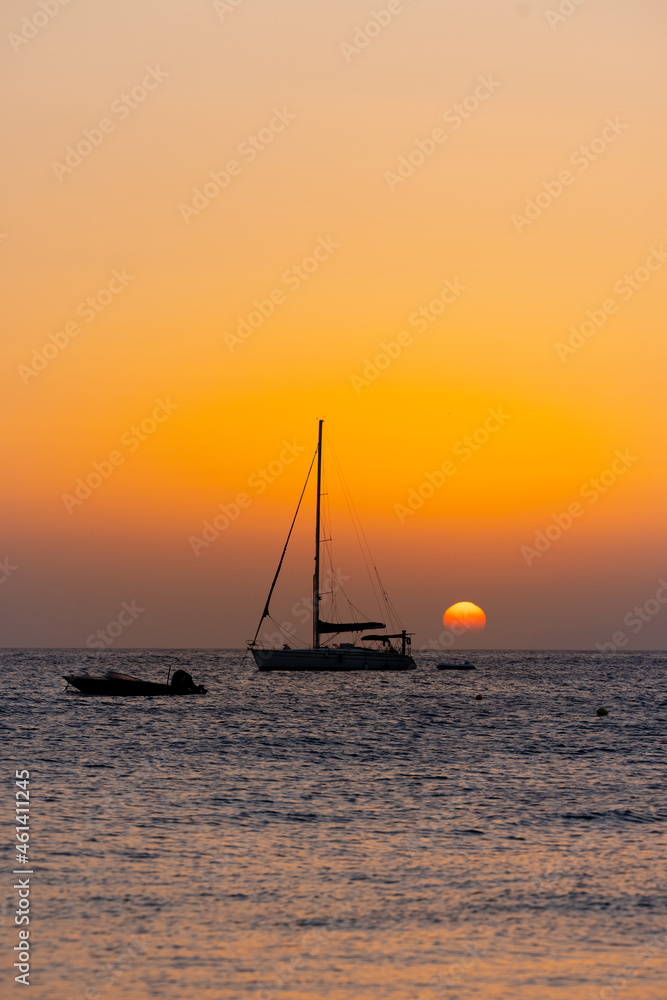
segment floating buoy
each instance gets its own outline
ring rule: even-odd
[[[482,700],[483,698],[484,697],[480,694],[478,694],[475,696],[475,700]]]
[[[608,716],[609,714],[608,710],[602,707],[599,707],[596,712],[597,716]]]

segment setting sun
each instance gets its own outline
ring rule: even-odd
[[[480,630],[484,628],[486,623],[486,617],[484,611],[476,605],[470,602],[458,602],[447,609],[443,616],[443,621],[446,628],[451,628],[454,626],[459,626],[469,630]]]

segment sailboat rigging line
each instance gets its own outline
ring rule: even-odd
[[[365,613],[352,602],[342,584],[338,579],[334,569],[333,548],[329,543],[324,551],[328,564],[329,578],[332,582],[331,601],[331,618],[335,621],[337,617],[338,601],[338,590],[343,595],[347,605],[347,618],[354,620],[357,615],[363,620]],[[362,543],[357,531],[353,514],[350,508],[349,491],[343,478],[341,469],[331,443],[330,437],[326,431],[327,442],[331,449],[344,496],[362,555],[378,607],[381,607],[370,573],[370,568],[366,559]],[[322,523],[325,534],[331,536],[320,541],[331,543],[333,534],[327,488],[321,495],[327,497],[327,501],[322,505]],[[323,468],[323,478],[326,489],[327,484],[326,473]],[[348,495],[344,494],[346,489]]]
[[[382,581],[378,570],[375,565],[374,568],[381,591],[387,607],[394,622],[400,624],[400,620],[393,604],[386,590]]]
[[[344,476],[329,434],[325,429],[328,446],[332,454],[337,473],[342,487],[343,493],[360,549],[370,584],[380,611],[382,611],[382,598],[386,596],[380,580],[381,589],[379,593],[371,569],[371,564],[377,575],[374,559],[348,486]],[[398,617],[385,599],[385,603],[393,612],[396,622],[400,624]]]
[[[362,541],[363,530],[360,534],[361,527],[358,516],[355,509],[347,483],[344,477],[334,447],[327,432],[327,439],[330,450],[332,454],[348,511],[362,556],[368,577],[378,605],[380,606],[374,580],[371,573],[366,551],[368,543],[364,549],[365,537]]]
[[[322,520],[322,531],[326,537],[319,539],[322,547],[322,557],[325,563],[325,580],[331,581],[332,590],[327,592],[319,591],[320,597],[331,596],[330,618],[335,622],[337,615],[337,608],[333,567],[333,548],[332,544],[333,536],[330,507],[328,481],[326,467],[322,466],[322,478],[323,488],[321,495],[323,501],[321,510]],[[321,613],[319,617],[324,617]]]
[[[335,622],[338,618],[338,594],[339,590],[347,605],[348,624],[357,620],[362,622],[367,615],[351,601],[334,569],[332,538],[333,534],[329,497],[328,481],[326,470],[322,467],[321,477],[323,488],[319,495],[323,499],[319,524],[321,530],[320,541],[322,552],[321,558],[325,563],[325,568],[332,583],[331,593],[318,590],[319,599],[326,593],[331,596],[329,616]],[[338,476],[348,508],[348,512],[353,525],[368,577],[378,608],[381,609],[381,604],[368,560],[372,558],[369,550],[367,558],[355,521],[356,512],[351,511],[349,489],[344,481],[339,463],[332,449]],[[329,435],[326,434],[328,444],[331,445]]]
[[[307,475],[287,537],[274,578],[271,585],[262,616],[259,622],[253,641],[251,645],[254,645],[256,641],[263,622],[266,617],[270,617],[269,612],[270,601],[281,570],[284,559],[291,536],[299,511],[308,483],[317,454],[316,452],[313,457]]]
[[[300,644],[305,648],[307,648],[307,643],[288,630],[272,616],[268,615],[269,620],[274,624],[284,637],[295,643]]]

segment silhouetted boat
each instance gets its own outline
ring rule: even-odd
[[[286,670],[295,671],[343,671],[370,670],[393,671],[414,669],[416,665],[410,654],[410,635],[404,630],[387,634],[372,634],[359,637],[359,642],[369,645],[359,646],[354,642],[328,643],[321,641],[324,635],[329,641],[338,635],[385,628],[385,623],[375,621],[329,622],[320,619],[321,582],[320,573],[322,470],[322,420],[319,420],[317,449],[309,470],[271,588],[254,639],[247,644],[260,671]],[[281,649],[259,647],[257,640],[263,621],[270,616],[269,604],[282,567],[283,561],[312,469],[317,457],[317,484],[315,530],[315,570],[313,580],[313,632],[312,647],[291,649],[286,645]],[[388,606],[389,600],[382,592]]]
[[[452,661],[450,662],[437,664],[437,669],[442,670],[472,670],[476,669],[474,665],[468,661]]]
[[[187,671],[179,670],[174,673],[170,683],[151,682],[115,671],[109,671],[102,677],[93,677],[86,675],[63,675],[64,679],[84,695],[111,696],[183,696],[193,694],[206,694],[207,690],[201,685],[195,685]]]

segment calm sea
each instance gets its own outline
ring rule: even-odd
[[[47,1000],[194,1000],[367,1000],[503,999],[510,1000],[662,1000],[667,994],[666,654],[515,651],[474,653],[475,673],[438,672],[438,654],[420,655],[418,670],[408,674],[264,675],[238,651],[18,651],[1,652],[3,777],[1,995]],[[66,691],[61,675],[72,667],[122,670],[156,680],[182,665],[211,690],[207,698],[92,699]],[[13,982],[15,927],[13,780],[17,767],[31,774],[31,989]]]

